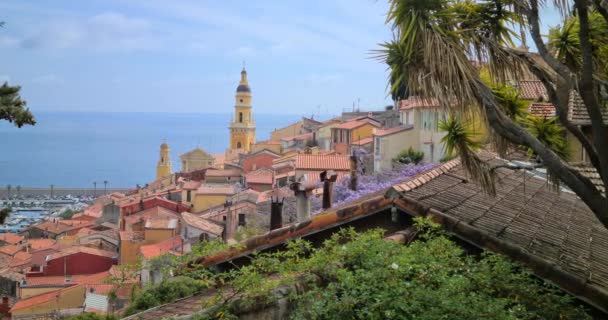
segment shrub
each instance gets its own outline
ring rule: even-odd
[[[424,152],[415,150],[411,147],[409,147],[409,148],[400,152],[392,161],[404,164],[408,164],[412,163],[414,164],[418,164],[423,160],[424,156]]]
[[[206,287],[202,282],[188,277],[176,277],[145,289],[144,291],[138,294],[125,311],[125,317],[156,306],[174,301],[178,299],[192,295],[205,289]]]

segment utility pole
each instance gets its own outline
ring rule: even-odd
[[[12,186],[9,183],[7,186],[7,200],[9,200],[10,199]]]
[[[52,183],[50,186],[50,190],[51,194],[50,193],[51,200],[54,196],[54,186]]]
[[[104,185],[104,195],[108,194],[107,193],[107,187],[108,181],[106,180],[103,181]]]
[[[94,192],[93,196],[95,199],[96,195],[96,188],[97,182],[94,181],[93,183],[94,187]]]

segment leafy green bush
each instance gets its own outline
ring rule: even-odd
[[[205,289],[206,287],[202,282],[188,277],[177,277],[164,281],[157,285],[150,287],[138,294],[125,311],[125,317],[147,309],[160,305],[174,301],[178,299],[192,295]]]
[[[289,316],[293,319],[590,319],[583,308],[575,305],[571,297],[561,292],[557,287],[536,279],[527,271],[499,255],[488,253],[477,256],[468,255],[432,223],[425,220],[418,220],[420,234],[419,239],[406,246],[384,239],[384,232],[379,230],[358,233],[352,229],[344,229],[336,233],[319,248],[315,250],[310,243],[301,239],[288,243],[286,251],[258,254],[249,265],[229,272],[225,278],[225,283],[229,284],[232,292],[238,293],[238,302],[225,302],[226,295],[218,294],[218,298],[211,299],[203,305],[213,308],[209,315],[200,315],[197,319],[214,319],[220,317],[233,317],[245,304],[261,306],[273,299],[273,289],[280,285],[298,284],[307,290],[292,290],[290,297],[294,309]]]
[[[117,320],[118,318],[117,316],[109,314],[105,315],[94,313],[85,312],[83,313],[67,317],[65,320]]]
[[[411,147],[409,147],[409,148],[400,152],[393,160],[393,161],[405,164],[409,164],[411,163],[418,164],[423,160],[424,156],[424,152],[415,150]]]
[[[76,212],[71,209],[67,209],[59,215],[59,217],[65,220],[67,220],[71,219]]]

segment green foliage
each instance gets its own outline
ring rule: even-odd
[[[71,219],[76,212],[71,209],[67,209],[58,216],[61,218],[67,220]]]
[[[567,160],[570,154],[567,140],[566,139],[565,129],[561,125],[557,123],[557,118],[555,117],[547,118],[549,117],[539,117],[530,115],[525,119],[522,122],[525,128],[540,141],[564,160]],[[533,150],[529,150],[530,154]]]
[[[573,15],[565,22],[563,26],[558,26],[550,29],[549,36],[548,46],[559,60],[569,66],[573,70],[581,70],[582,62],[579,34],[580,30],[579,19]],[[593,59],[596,66],[596,70],[600,76],[604,78],[608,77],[608,48],[605,43],[608,43],[608,23],[597,11],[591,11],[589,15],[589,39],[591,43]]]
[[[136,313],[156,306],[174,301],[181,298],[189,296],[206,288],[206,287],[201,281],[186,277],[175,277],[159,284],[148,288],[136,296],[135,298],[127,308],[125,312],[125,316],[131,315]]]
[[[26,106],[26,102],[22,100],[19,94],[20,88],[19,86],[9,86],[6,81],[0,88],[0,120],[5,120],[16,125],[19,128],[25,125],[35,125],[36,123],[34,117]]]
[[[517,265],[498,255],[487,253],[477,256],[468,255],[433,223],[421,218],[416,220],[419,233],[418,239],[407,246],[385,240],[383,231],[378,229],[358,234],[353,228],[342,229],[316,249],[307,241],[300,239],[288,243],[285,251],[256,254],[250,265],[226,272],[222,283],[229,285],[230,289],[205,302],[203,306],[211,309],[197,319],[236,319],[236,312],[248,306],[261,306],[271,301],[278,286],[305,288],[304,290],[291,290],[289,297],[294,308],[290,315],[292,319],[590,319],[583,308],[575,306],[571,297],[563,294],[556,287],[540,281]]]
[[[403,150],[392,160],[395,162],[403,163],[404,164],[408,164],[412,163],[414,164],[418,164],[423,160],[424,156],[424,152],[416,150],[415,150],[411,147],[407,148],[409,149]]]
[[[4,223],[8,217],[9,217],[12,210],[10,207],[8,207],[0,209],[0,224],[4,224]]]
[[[118,317],[114,315],[108,314],[104,315],[96,313],[93,313],[86,312],[68,317],[64,319],[66,320],[118,320]]]

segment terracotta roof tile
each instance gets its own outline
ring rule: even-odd
[[[582,99],[578,93],[574,90],[570,93],[569,102],[569,110],[568,119],[574,123],[580,125],[590,125],[591,121],[586,107]],[[604,123],[608,123],[608,108],[605,107],[601,110],[604,122]]]
[[[176,229],[178,226],[178,219],[176,218],[158,218],[154,217],[146,220],[145,227],[147,229]]]
[[[245,179],[247,183],[264,184],[268,184],[272,185],[274,180],[274,171],[269,169],[263,168],[250,172],[245,175]]]
[[[17,252],[22,251],[24,247],[23,245],[5,245],[0,247],[0,253],[10,256],[14,256]]]
[[[172,218],[176,219],[180,216],[177,212],[170,210],[160,206],[156,206],[125,217],[125,224],[132,225],[141,221],[146,221],[152,218]]]
[[[179,255],[179,251],[181,250],[182,240],[180,235],[176,236],[156,244],[144,245],[140,247],[140,252],[143,257],[148,260],[159,256],[165,254],[171,253]]]
[[[298,154],[296,158],[296,170],[334,170],[339,171],[350,170],[350,159],[348,155],[322,155],[302,154]]]
[[[235,169],[208,169],[206,172],[205,176],[208,177],[240,177],[242,172],[241,170]]]
[[[185,223],[186,224],[200,230],[211,233],[218,236],[222,235],[224,227],[210,220],[205,219],[188,212],[182,212],[182,218]]]
[[[538,100],[547,101],[548,97],[544,86],[540,80],[526,80],[522,81],[519,81],[517,87],[519,91],[519,96],[521,99],[532,100]]]
[[[373,143],[373,137],[369,137],[351,142],[351,145],[362,146],[364,145]]]
[[[366,118],[366,119],[348,121],[334,127],[331,129],[344,129],[349,130],[357,128],[367,124],[369,124],[375,127],[380,127],[379,123],[377,121]]]
[[[399,104],[399,109],[401,110],[418,108],[435,107],[440,107],[439,101],[435,98],[424,98],[417,96],[411,96],[407,99],[401,100]]]
[[[199,181],[186,181],[182,187],[185,190],[196,190],[199,186],[200,188],[201,182]]]
[[[28,239],[27,242],[31,247],[32,250],[41,250],[53,247],[57,244],[56,240],[52,239]]]
[[[236,193],[235,187],[234,185],[224,184],[203,184],[197,189],[196,193],[199,194],[207,194],[228,195],[232,195]]]
[[[110,258],[115,258],[117,255],[117,253],[100,249],[82,246],[75,246],[71,247],[65,248],[59,252],[51,254],[48,260],[52,260],[71,255],[81,253],[83,253]]]
[[[144,232],[142,231],[121,231],[119,232],[120,236],[120,240],[123,241],[140,241],[144,239]]]
[[[16,234],[10,233],[3,233],[5,234],[0,234],[0,241],[3,241],[13,245],[16,244],[20,243],[24,238],[25,237]]]

